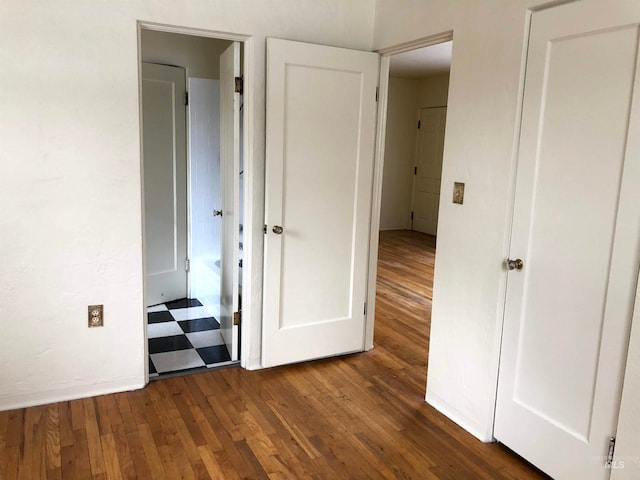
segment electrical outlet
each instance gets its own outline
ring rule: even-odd
[[[104,317],[103,315],[104,311],[104,305],[88,305],[88,327],[92,328],[93,327],[103,327]]]
[[[453,203],[459,204],[463,204],[464,196],[464,192],[465,184],[463,183],[458,182],[454,182],[453,195]]]

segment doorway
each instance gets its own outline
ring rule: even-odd
[[[437,224],[444,142],[445,124],[452,46],[451,39],[445,42],[392,55],[389,64],[386,128],[381,200],[377,276],[376,308],[380,315],[397,315],[399,324],[410,318],[410,325],[401,330],[427,341],[429,337],[437,231]],[[394,295],[402,299],[402,309],[390,308],[393,304],[398,304],[398,298],[392,299]],[[376,335],[385,334],[376,327]]]
[[[235,89],[236,79],[242,79],[240,68],[241,42],[142,28],[140,33],[144,190],[144,225],[146,322],[149,378],[158,378],[189,373],[236,363],[239,358],[239,327],[237,323],[241,293],[240,233],[242,229],[240,209],[240,153],[241,134],[239,113],[242,103],[241,92]],[[171,282],[158,280],[170,276]]]

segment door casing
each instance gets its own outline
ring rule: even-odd
[[[364,347],[365,351],[371,350],[373,346],[375,310],[377,266],[379,245],[380,216],[382,199],[382,188],[384,165],[385,143],[388,103],[389,70],[391,56],[397,54],[435,45],[453,40],[453,30],[376,51],[381,55],[380,64],[376,139],[374,165],[374,171],[370,228],[367,304],[367,310],[365,322],[365,342]]]
[[[245,185],[243,202],[244,208],[243,215],[245,225],[252,225],[255,219],[251,206],[253,202],[253,189],[255,174],[253,166],[254,149],[253,144],[253,126],[255,122],[255,114],[253,108],[255,89],[253,71],[254,57],[253,38],[249,35],[175,26],[142,21],[138,21],[137,26],[139,75],[138,76],[139,112],[142,112],[142,98],[141,94],[142,82],[141,68],[142,62],[142,47],[141,34],[142,30],[150,30],[187,35],[207,37],[216,39],[241,42],[243,46],[244,59],[242,64],[244,81],[243,92],[243,103],[244,107],[242,148],[244,157],[244,179]],[[244,269],[243,288],[243,317],[248,318],[253,318],[255,309],[251,300],[256,297],[256,288],[252,273],[253,269],[252,254],[254,239],[248,234],[243,240]],[[250,347],[252,338],[250,321],[243,321],[240,326],[241,331],[240,338],[240,363],[243,368],[248,368]],[[145,272],[144,257],[144,210],[143,206],[144,196],[142,153],[142,114],[139,118],[140,143],[141,195],[141,224],[142,234],[140,247],[142,251],[142,272]],[[144,341],[145,383],[149,383],[148,343],[145,313],[141,319]],[[146,313],[146,285],[143,285],[143,307],[142,311]]]

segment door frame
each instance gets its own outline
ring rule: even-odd
[[[137,33],[139,125],[140,138],[141,224],[142,234],[141,241],[143,281],[143,299],[141,325],[143,330],[144,348],[145,384],[149,382],[149,364],[146,310],[146,282],[144,278],[145,270],[144,187],[142,120],[142,38],[142,30],[149,30],[186,35],[205,37],[242,43],[244,57],[242,62],[243,88],[243,132],[242,145],[244,169],[243,210],[243,225],[252,225],[254,221],[252,206],[253,200],[253,186],[255,182],[253,137],[254,136],[255,113],[253,108],[255,89],[253,70],[254,60],[254,44],[253,37],[249,35],[170,25],[138,20],[136,25]],[[251,332],[249,319],[253,318],[254,314],[250,299],[254,297],[254,290],[261,285],[254,286],[252,253],[254,241],[251,235],[246,235],[243,240],[243,267],[242,294],[245,299],[243,303],[243,319],[248,319],[240,323],[240,366],[247,368],[250,349]]]
[[[379,237],[385,146],[388,103],[388,93],[390,60],[392,55],[406,52],[454,40],[453,29],[445,32],[375,51],[380,55],[379,92],[377,116],[376,138],[370,228],[367,301],[367,309],[365,321],[364,350],[367,351],[373,348],[377,269],[379,242]]]

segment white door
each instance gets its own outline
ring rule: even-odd
[[[240,76],[240,46],[238,42],[233,42],[220,57],[220,148],[223,210],[222,215],[221,308],[220,322],[221,332],[232,361],[238,360],[238,324],[234,325],[234,313],[238,312],[239,290],[239,254],[239,165],[239,120],[240,102],[239,93],[235,92],[235,78]]]
[[[640,115],[638,96],[638,50],[640,2],[620,0],[606,2],[585,0],[533,13],[528,59],[511,249],[511,258],[523,260],[523,268],[509,273],[494,434],[497,439],[558,480],[598,480],[608,478],[610,471],[605,465],[610,437],[615,436],[622,378],[640,260]]]
[[[191,298],[198,299],[216,319],[220,319],[220,277],[222,222],[221,218],[222,203],[220,157],[220,129],[219,80],[189,77],[188,81],[189,101],[188,115],[189,121],[188,145],[189,179],[189,225],[190,251],[189,294]]]
[[[446,114],[446,107],[437,107],[433,108],[425,108],[420,110],[416,164],[414,172],[412,229],[421,232],[433,235],[437,235],[437,228],[442,166],[444,145]]]
[[[187,272],[186,268],[187,250],[186,147],[185,72],[182,68],[146,63],[142,63],[143,166],[144,174],[145,263],[146,287],[146,299],[148,306],[187,297]]]
[[[266,186],[263,366],[270,366],[307,360],[363,350],[369,227],[371,205],[378,68],[378,54],[273,39],[267,39],[267,107]]]

